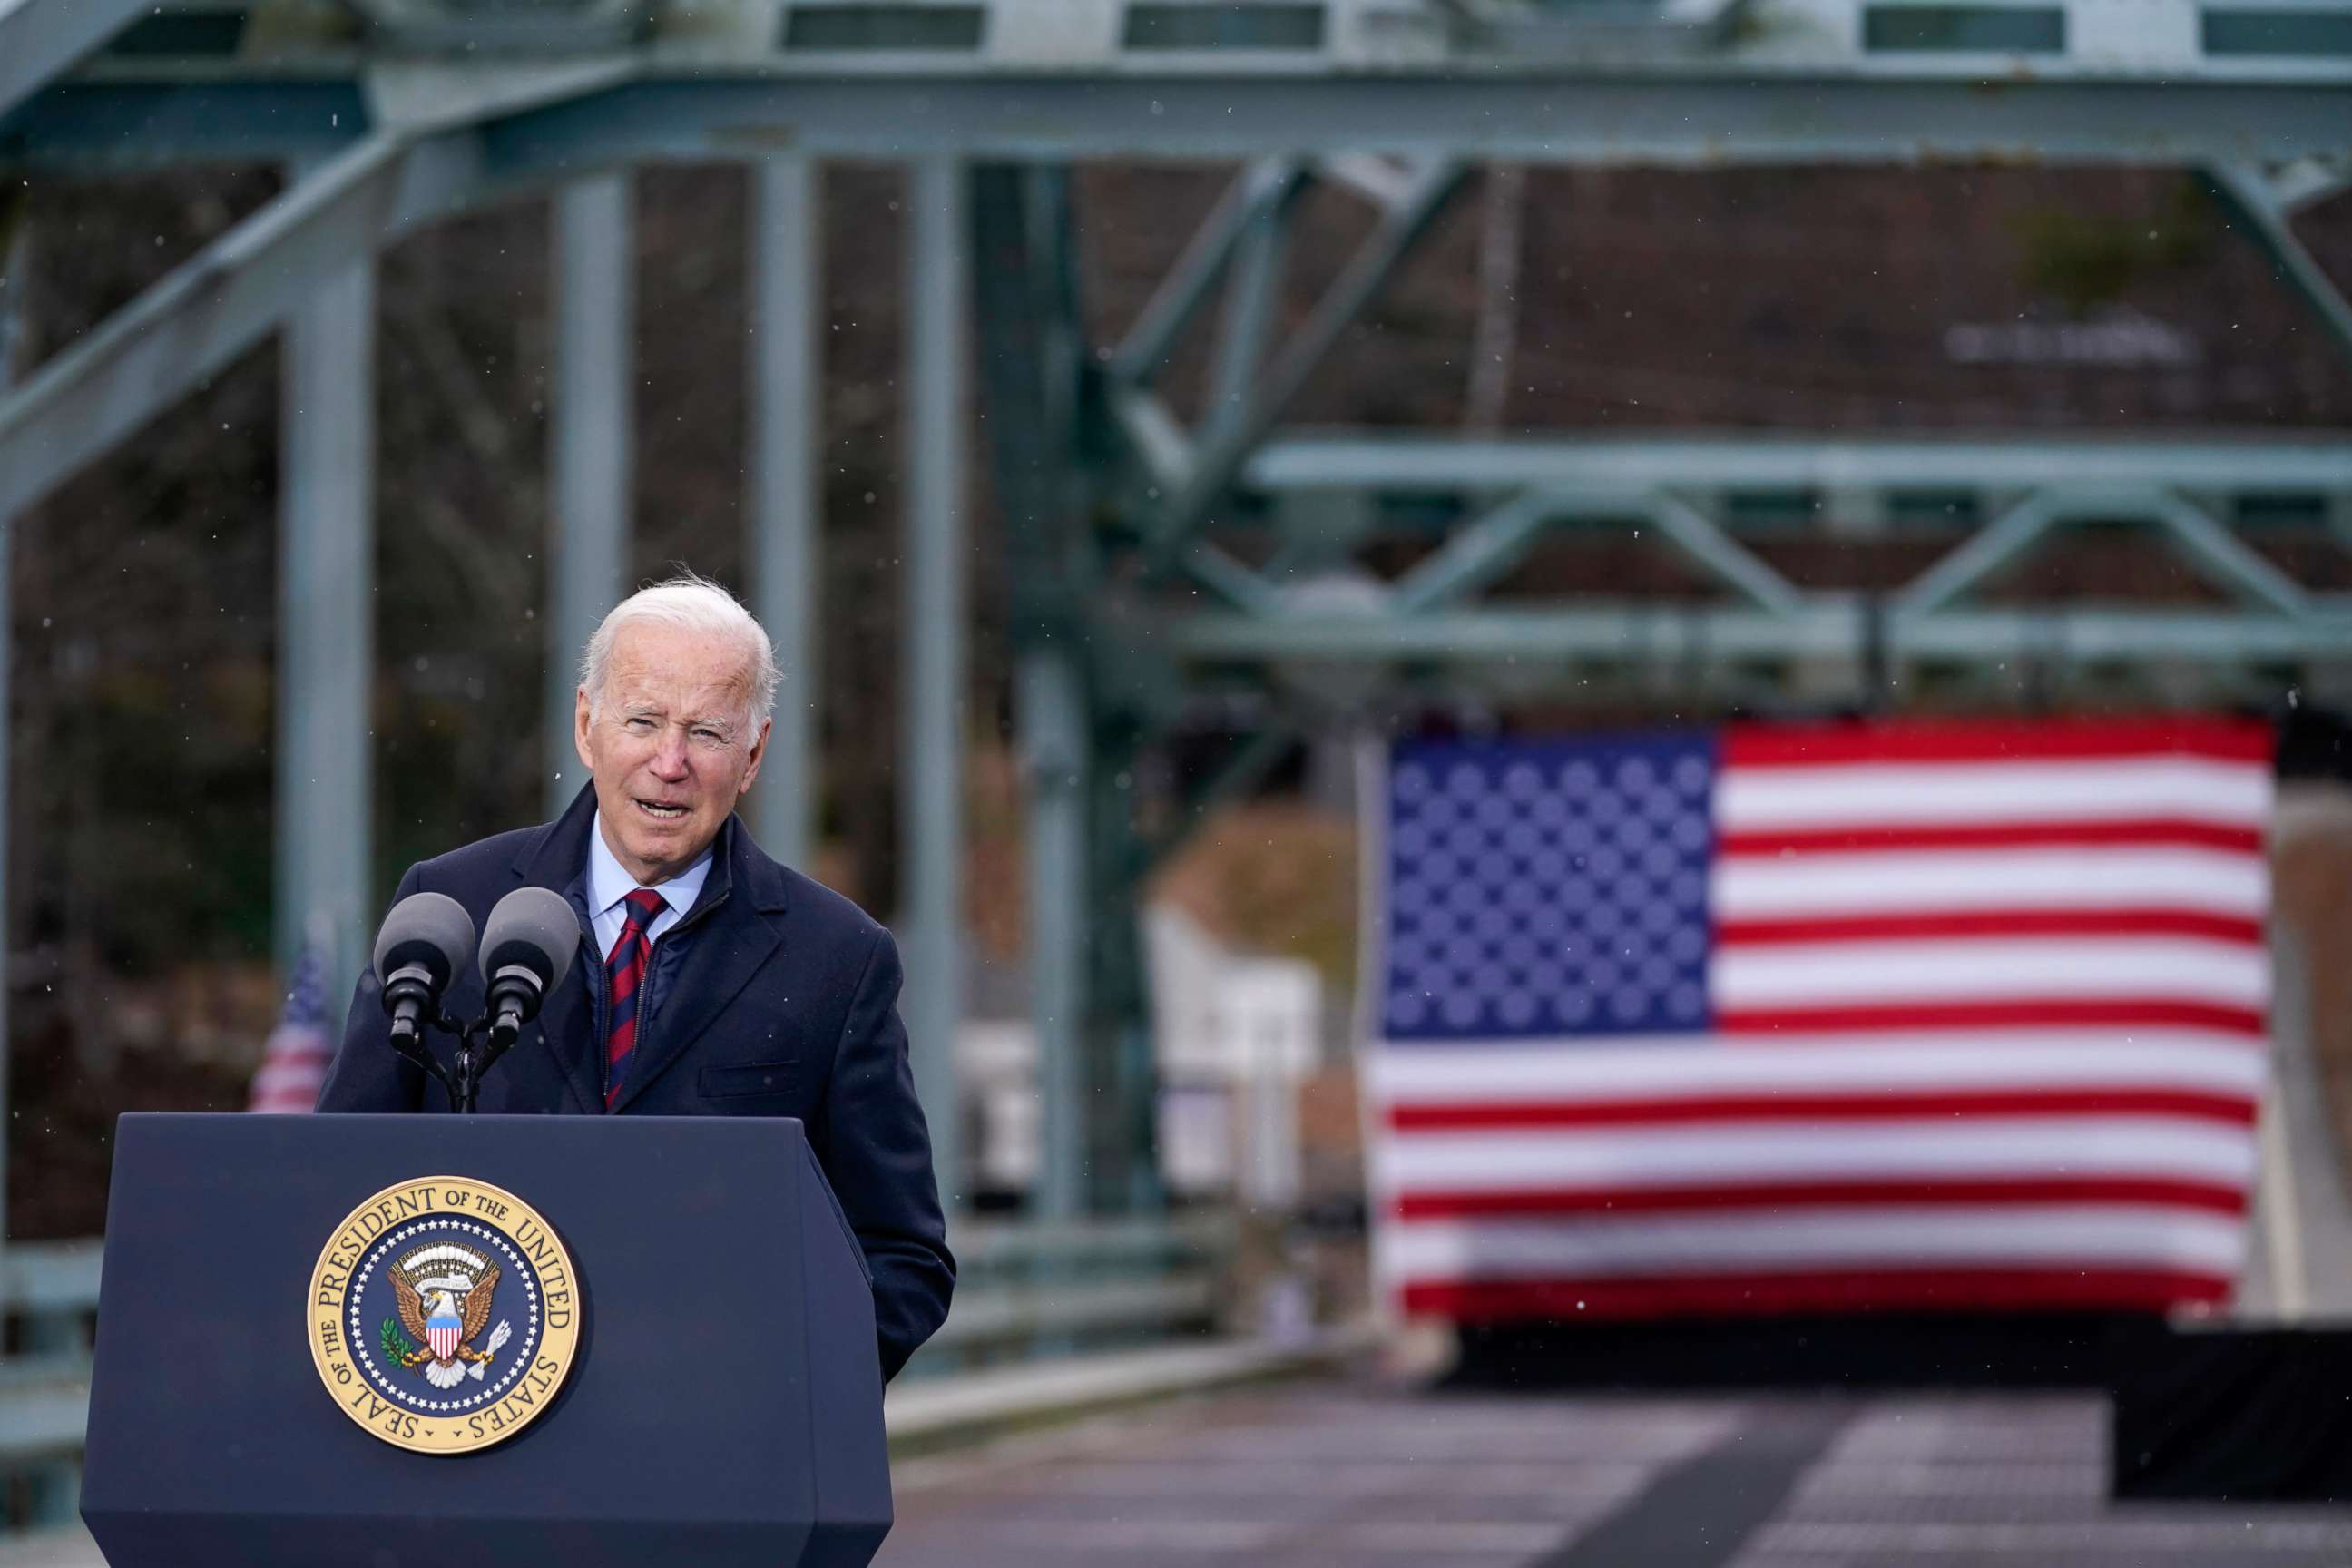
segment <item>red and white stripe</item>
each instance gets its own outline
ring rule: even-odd
[[[1379,1268],[1405,1310],[1465,1319],[1921,1307],[2134,1309],[2226,1301],[2240,1267],[2266,1055],[2270,737],[2260,726],[2202,720],[2136,723],[1922,724],[1728,731],[1716,785],[1709,1037],[1387,1048],[1371,1058]]]
[[[313,1110],[331,1061],[332,1050],[320,1028],[299,1025],[281,1025],[269,1037],[264,1049],[264,1059],[250,1086],[248,1110],[268,1113],[306,1113]]]

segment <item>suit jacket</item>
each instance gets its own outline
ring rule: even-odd
[[[913,1090],[904,1027],[895,1009],[902,969],[890,934],[847,900],[767,858],[736,817],[723,825],[700,897],[658,942],[639,1002],[636,1040],[614,1114],[765,1115],[799,1117],[861,1247],[871,1279],[883,1375],[889,1378],[945,1318],[954,1280],[923,1113]],[[605,975],[585,909],[585,857],[596,805],[589,788],[553,823],[493,837],[410,868],[394,898],[432,890],[456,899],[480,929],[500,897],[530,884],[564,893],[581,921],[582,951],[534,1023],[481,1082],[482,1112],[602,1115]],[[445,1090],[394,1051],[373,972],[362,975],[318,1109],[327,1112],[446,1111]],[[460,1019],[479,1016],[485,988],[470,965],[453,984],[444,1005]]]

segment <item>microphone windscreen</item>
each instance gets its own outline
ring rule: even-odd
[[[475,928],[465,909],[450,897],[434,892],[419,892],[401,900],[387,916],[380,930],[373,952],[374,969],[379,980],[404,964],[422,963],[427,968],[431,988],[437,996],[475,952]]]
[[[571,904],[563,896],[545,888],[527,887],[509,893],[495,906],[486,924],[478,958],[480,972],[487,984],[499,969],[513,964],[523,964],[541,975],[550,991],[564,978],[581,942],[579,921]]]

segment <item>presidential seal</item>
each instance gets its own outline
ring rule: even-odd
[[[570,1258],[546,1219],[511,1193],[466,1177],[436,1176],[389,1186],[358,1206],[328,1241],[312,1276],[307,1326],[313,1361],[329,1392],[350,1417],[383,1441],[423,1453],[457,1454],[482,1449],[512,1436],[547,1410],[572,1368],[579,1334],[579,1294]]]

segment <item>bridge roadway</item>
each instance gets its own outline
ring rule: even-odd
[[[2352,1510],[2107,1502],[2105,1404],[2093,1394],[1868,1396],[1845,1399],[1451,1394],[1353,1383],[1309,1383],[1171,1402],[895,1465],[898,1521],[877,1568],[1213,1568],[1225,1564],[1411,1564],[1414,1568],[2338,1568],[2352,1562]]]

